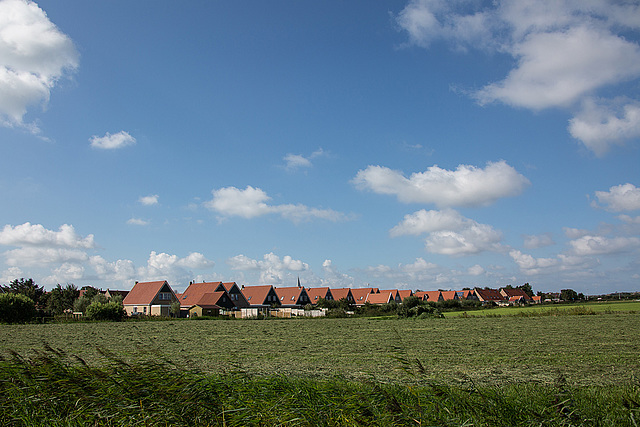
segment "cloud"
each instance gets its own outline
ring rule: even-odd
[[[99,137],[95,135],[89,139],[91,147],[99,149],[118,149],[127,146],[136,144],[136,139],[129,134],[129,133],[125,131],[121,131],[115,134],[110,134],[108,131],[103,137]]]
[[[509,254],[523,272],[525,272],[528,274],[539,274],[543,270],[558,265],[558,260],[550,258],[535,258],[528,254],[525,254],[518,250],[511,250]]]
[[[439,40],[451,43],[456,50],[479,49],[491,53],[497,52],[513,57],[514,65],[503,79],[490,83],[479,89],[466,91],[481,105],[496,102],[537,111],[549,108],[565,108],[577,115],[569,122],[569,132],[599,157],[607,152],[612,145],[623,145],[625,141],[639,136],[638,100],[627,99],[620,106],[619,97],[627,92],[621,85],[640,78],[640,45],[624,36],[640,28],[640,7],[637,3],[609,1],[585,2],[570,0],[541,1],[533,0],[480,2],[435,0],[411,0],[395,20],[401,29],[407,33],[410,43],[425,48]],[[612,102],[602,98],[593,102],[593,95],[604,90],[615,96]]]
[[[351,216],[329,209],[325,209],[311,208],[301,204],[296,204],[270,205],[266,203],[272,199],[262,190],[248,185],[244,190],[239,189],[235,187],[227,187],[212,191],[213,199],[204,203],[205,207],[221,215],[222,219],[236,216],[249,219],[270,214],[277,214],[296,223],[307,221],[314,219],[322,219],[335,222],[350,220]]]
[[[143,281],[154,280],[167,280],[171,282],[173,286],[179,286],[193,279],[194,274],[192,270],[197,269],[210,269],[214,267],[215,263],[197,252],[190,254],[184,258],[162,252],[151,251],[145,267],[138,268],[136,271],[137,280]]]
[[[631,251],[640,247],[640,238],[634,237],[609,237],[594,235],[586,235],[569,242],[572,253],[578,256],[588,256],[613,254]]]
[[[442,211],[432,211],[421,210],[404,217],[403,221],[390,230],[391,237],[396,237],[404,235],[416,235],[427,234],[425,241],[426,248],[429,252],[447,255],[459,256],[475,254],[484,251],[502,251],[502,233],[485,224],[481,224],[465,217],[454,210],[450,209]]]
[[[281,284],[288,273],[299,273],[309,270],[309,265],[299,260],[295,260],[290,256],[279,257],[272,252],[263,256],[263,260],[258,260],[252,259],[241,254],[228,259],[227,263],[232,270],[241,271],[258,271],[260,283],[271,284]]]
[[[446,170],[435,166],[429,167],[426,172],[414,173],[407,179],[402,172],[379,166],[369,166],[365,169],[358,172],[352,182],[359,190],[369,190],[379,194],[395,195],[402,203],[432,203],[439,207],[472,206],[487,206],[501,198],[519,195],[530,184],[529,180],[515,170],[504,161],[489,162],[484,169],[468,165],[459,165],[455,171]]]
[[[150,224],[150,222],[146,220],[137,218],[132,218],[128,220],[127,219],[127,224],[132,225],[142,226],[146,226]]]
[[[150,206],[158,204],[159,195],[155,195],[141,196],[138,201],[142,204],[146,206]]]
[[[324,278],[322,281],[323,285],[327,285],[331,287],[339,288],[348,287],[353,287],[355,281],[353,277],[347,274],[340,272],[333,264],[332,260],[326,259],[322,265],[322,269],[324,274]]]
[[[58,232],[49,230],[40,224],[32,224],[28,222],[14,227],[6,225],[0,233],[0,244],[10,246],[30,246],[53,247],[82,248],[86,249],[95,247],[94,236],[91,234],[86,237],[79,236],[72,225],[65,224],[60,227]]]
[[[283,159],[285,162],[285,168],[289,171],[293,171],[304,168],[309,168],[313,166],[311,160],[326,155],[326,154],[321,147],[310,155],[306,157],[302,155],[289,153]]]
[[[121,283],[133,282],[137,276],[137,272],[134,263],[130,260],[118,260],[114,262],[109,262],[100,256],[92,256],[89,260],[89,264],[95,271],[100,279],[109,282],[123,282]]]
[[[504,80],[487,85],[475,94],[475,98],[482,104],[499,101],[512,106],[538,110],[553,107],[570,107],[575,101],[599,88],[640,76],[640,47],[608,32],[582,26],[564,31],[531,34],[525,40],[513,47],[513,53],[518,59],[518,66],[510,72]]]
[[[549,233],[538,235],[527,235],[523,236],[524,242],[524,247],[528,249],[533,249],[545,247],[550,246],[555,244],[552,237],[553,236]]]
[[[610,187],[609,191],[596,191],[595,195],[599,203],[601,203],[607,210],[615,212],[640,210],[640,188],[636,187],[630,183]],[[593,205],[597,207],[598,206],[594,201]]]
[[[26,124],[23,120],[29,107],[36,104],[46,105],[50,97],[51,91],[65,74],[75,71],[78,67],[79,55],[71,39],[57,28],[48,18],[45,12],[31,1],[17,0],[5,0],[0,3],[0,124],[9,127],[17,126],[29,129],[36,134],[40,131],[34,123]]]
[[[622,96],[611,101],[588,98],[583,102],[582,110],[573,118],[569,122],[569,131],[572,136],[580,141],[597,156],[601,157],[605,154],[615,145],[622,145],[629,140],[640,137],[640,103]]]
[[[58,264],[68,262],[83,262],[89,259],[85,251],[76,249],[45,247],[33,247],[27,246],[5,252],[6,263],[10,266],[44,266],[50,264]]]

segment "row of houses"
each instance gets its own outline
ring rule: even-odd
[[[183,293],[175,293],[167,281],[153,281],[151,282],[136,282],[133,288],[124,296],[123,304],[128,316],[144,315],[159,316],[169,316],[172,307],[177,301],[180,305],[180,315],[184,317],[207,316],[229,314],[239,317],[253,317],[273,311],[290,314],[309,306],[316,306],[320,300],[337,301],[344,299],[352,306],[375,305],[393,303],[401,304],[406,297],[414,296],[424,301],[473,300],[501,305],[540,302],[538,297],[530,297],[520,289],[503,288],[499,290],[478,288],[459,291],[440,291],[414,292],[410,290],[381,290],[377,288],[344,288],[332,289],[328,287],[306,288],[299,283],[293,287],[276,287],[272,285],[240,286],[234,282],[191,282]],[[115,295],[126,291],[111,291],[106,292]]]

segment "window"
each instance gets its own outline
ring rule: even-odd
[[[143,312],[145,315],[147,311],[147,307],[143,307]]]
[[[284,299],[284,297],[281,297],[281,301],[285,300]]]
[[[138,308],[139,307],[135,306],[133,308],[133,313],[136,314],[137,314],[138,310]]]

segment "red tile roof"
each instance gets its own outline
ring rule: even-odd
[[[203,308],[224,308],[224,306],[229,304],[224,304],[221,300],[228,295],[223,291],[218,291],[214,292],[206,293],[202,294],[199,300],[194,304]]]
[[[321,297],[328,300],[333,298],[329,287],[319,287],[317,288],[308,288],[307,293],[310,299],[312,304],[316,304]]]
[[[276,301],[269,301],[267,298],[273,290],[273,285],[257,285],[255,286],[243,286],[241,290],[246,299],[251,306],[262,305],[281,304],[278,300],[277,295],[274,290],[272,295],[275,297]]]
[[[179,299],[182,308],[187,308],[197,304],[204,294],[209,293],[215,292],[218,287],[222,282],[202,282],[200,283],[190,283],[186,290],[182,294]]]
[[[339,288],[337,289],[331,289],[331,293],[333,297],[336,301],[343,299],[347,300],[350,304],[354,302],[354,298],[350,288]]]
[[[355,304],[359,305],[363,305],[366,301],[367,297],[368,294],[373,293],[373,288],[352,288],[351,290],[352,296],[353,294]]]
[[[526,300],[530,300],[532,299],[524,290],[516,288],[511,289],[507,288],[502,288],[501,290],[500,288],[500,293],[504,296],[510,299],[516,296],[524,298]]]
[[[306,291],[303,287],[293,286],[295,287],[280,287],[274,288],[277,295],[282,305],[304,305],[310,303],[311,301]],[[306,297],[306,301],[302,299],[305,299],[302,297]]]
[[[505,299],[500,293],[500,292],[494,289],[487,289],[475,288],[476,294],[481,301],[502,301]]]
[[[447,301],[448,300],[453,300],[458,299],[458,297],[456,293],[456,291],[441,291],[441,294],[443,298],[443,300]]]
[[[428,301],[435,302],[442,301],[443,299],[441,291],[427,291],[425,292],[426,296],[426,300]]]
[[[171,289],[167,281],[153,281],[151,282],[137,282],[131,290],[123,300],[123,305],[147,305],[151,304],[162,288],[166,285],[171,293],[175,295]]]
[[[385,304],[390,302],[395,301],[394,296],[392,291],[380,291],[380,293],[372,293],[368,294],[366,302],[368,302],[371,304]]]
[[[399,290],[398,293],[402,301],[404,301],[404,299],[410,296],[413,296],[413,291],[411,290]]]

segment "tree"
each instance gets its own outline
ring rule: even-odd
[[[523,290],[529,297],[533,297],[534,295],[534,293],[530,284],[529,283],[525,283],[522,285],[518,286],[518,288]]]
[[[560,299],[564,301],[574,301],[579,300],[577,292],[572,289],[562,289],[560,295]]]
[[[52,289],[47,298],[46,305],[46,310],[53,315],[57,315],[61,314],[66,310],[72,310],[75,302],[79,295],[79,291],[74,284],[67,284],[67,286],[63,288],[59,283],[54,289]]]
[[[20,294],[24,295],[32,300],[37,307],[44,294],[44,288],[36,284],[31,278],[27,279],[22,278],[13,280],[8,287],[2,287],[5,292],[16,294]]]
[[[97,301],[91,303],[86,309],[86,313],[87,317],[91,320],[98,320],[119,321],[123,319],[126,315],[124,309],[122,305],[116,302],[110,302],[102,303]]]
[[[92,300],[94,296],[100,293],[100,292],[97,288],[90,286],[84,286],[80,289],[85,292],[83,292],[83,296],[85,296],[90,300]]]
[[[91,303],[91,299],[86,296],[87,295],[82,295],[74,301],[73,307],[73,311],[76,312],[80,312],[85,313],[87,308]]]
[[[171,305],[169,310],[171,315],[174,317],[180,317],[180,302],[178,301],[174,301]]]
[[[34,318],[36,313],[35,304],[33,300],[23,294],[17,293],[4,293],[0,295],[0,321],[8,323],[22,323],[30,320]]]

